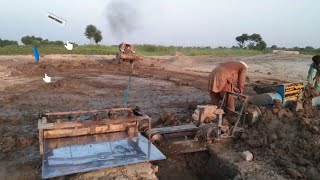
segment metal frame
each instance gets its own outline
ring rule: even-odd
[[[150,141],[151,134],[147,135],[147,139],[140,135],[138,127],[141,121],[148,121],[148,130],[151,130],[151,119],[148,115],[140,116],[135,116],[132,108],[106,108],[108,109],[81,111],[57,112],[51,112],[43,113],[38,121],[40,154],[43,158],[44,162],[48,163],[48,155],[54,151],[52,149],[74,147],[80,139],[87,140],[94,136],[95,143],[102,143],[115,142],[124,138],[129,139],[136,139],[136,144],[139,145],[142,139],[144,142],[144,147],[147,147],[146,152],[147,156],[143,159],[137,160],[137,162],[164,159],[165,157],[159,150],[154,147]],[[46,170],[54,168],[45,164],[42,175],[44,178],[80,172],[84,172],[88,170],[85,166],[73,167],[75,166],[70,167],[71,171],[65,172],[62,168],[60,173],[49,174],[52,172]],[[127,117],[115,118],[116,114],[120,112],[127,113]],[[76,118],[82,115],[89,115],[90,118],[85,120],[80,120]],[[109,166],[107,162],[100,168],[112,167],[112,162]],[[105,113],[108,118],[100,117],[101,113]],[[66,118],[68,121],[61,122],[61,116]],[[99,169],[99,167],[91,167],[91,170]],[[126,165],[119,162],[116,166],[121,165]],[[118,136],[119,132],[124,135]],[[69,121],[70,116],[74,118]],[[135,161],[128,163],[127,164],[135,163]],[[113,142],[110,138],[115,138]],[[102,138],[108,135],[108,138]],[[122,136],[126,135],[126,137]]]
[[[245,99],[241,107],[240,112],[238,112],[234,111],[227,107],[225,107],[228,111],[233,113],[238,114],[238,118],[235,124],[231,129],[229,136],[233,137],[235,132],[239,130],[238,125],[240,121],[242,116],[244,116],[243,119],[242,126],[244,126],[245,121],[246,113],[243,113],[247,106],[248,100],[247,96],[238,93],[227,91],[225,93],[222,101],[220,105],[220,109],[223,109],[225,105],[226,103],[227,105],[227,96],[230,95],[236,96],[239,97],[245,98]]]
[[[112,167],[116,167],[126,165],[165,159],[165,156],[143,136],[139,132],[137,136],[130,137],[124,132],[117,132],[113,133],[109,133],[98,135],[81,136],[75,137],[50,139],[46,139],[44,144],[46,152],[43,156],[42,171],[42,178],[49,178],[68,175],[71,174],[96,170]]]
[[[107,108],[109,109],[96,110],[80,111],[58,112],[50,112],[42,114],[40,119],[38,121],[39,137],[40,155],[43,155],[43,143],[44,139],[57,138],[67,137],[71,137],[83,135],[92,135],[96,134],[109,133],[123,131],[127,131],[129,134],[138,132],[138,126],[140,121],[148,120],[148,129],[151,129],[151,118],[148,116],[134,116],[132,108]],[[95,114],[92,120],[82,121],[60,122],[56,122],[48,123],[49,119],[60,116],[77,115],[83,115],[86,114]],[[119,118],[115,119],[114,114],[121,111],[124,111],[128,113],[128,118]],[[97,114],[102,112],[110,115],[112,117],[109,119],[100,119],[99,114]],[[150,140],[150,136],[148,136],[148,140]]]
[[[151,131],[146,131],[146,133],[149,137],[151,134],[151,142],[155,144],[157,148],[161,150],[161,152],[165,153],[166,154],[180,154],[194,152],[207,150],[207,146],[208,142],[206,141],[200,141],[196,139],[195,140],[196,135],[199,130],[200,129],[196,126],[192,124],[185,124],[187,125],[172,126],[168,127],[156,128],[151,129]]]

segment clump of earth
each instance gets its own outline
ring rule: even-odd
[[[311,105],[311,100],[313,97],[320,96],[311,87],[307,86],[301,101],[302,107],[300,110],[296,110],[297,104],[284,108],[280,102],[275,101],[273,105],[259,107],[262,114],[262,120],[246,130],[236,141],[235,147],[242,151],[247,150],[253,153],[256,160],[266,162],[275,167],[279,172],[288,178],[299,179],[318,179],[320,176],[320,123],[320,109]]]

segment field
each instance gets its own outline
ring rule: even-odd
[[[228,56],[232,55],[237,56],[251,55],[266,54],[271,52],[271,49],[267,49],[263,51],[235,48],[221,48],[199,47],[186,47],[168,46],[146,45],[136,45],[135,48],[136,51],[145,56],[166,56],[175,55],[177,52],[187,56],[213,55],[218,56]],[[75,46],[73,50],[69,51],[65,48],[61,46],[40,46],[38,49],[40,56],[43,56],[51,54],[67,54],[90,55],[113,55],[117,53],[118,47],[115,45],[108,46],[104,45],[82,45],[80,46]],[[33,46],[20,46],[8,46],[0,47],[0,55],[33,55]],[[299,50],[300,54],[311,55],[315,55],[319,54],[319,51],[311,51]]]
[[[0,158],[0,179],[40,179],[41,169],[41,159],[39,155],[39,149],[37,123],[39,113],[46,111],[59,111],[100,109],[108,107],[122,107],[130,67],[128,63],[118,64],[113,62],[115,55],[104,55],[116,52],[117,47],[94,46],[96,50],[92,52],[92,46],[76,47],[70,56],[67,51],[62,48],[39,48],[40,54],[44,55],[37,64],[32,56],[32,47],[24,47],[20,46],[0,48],[0,54],[21,54],[17,55],[0,56]],[[312,55],[284,55],[264,54],[254,51],[241,50],[194,48],[175,48],[148,46],[137,46],[136,51],[149,56],[135,64],[129,99],[129,106],[139,106],[143,113],[147,114],[155,121],[165,113],[172,113],[182,123],[190,122],[191,116],[197,105],[210,104],[210,98],[207,91],[208,75],[218,63],[230,60],[243,61],[249,65],[248,78],[245,89],[245,95],[252,95],[257,93],[252,89],[257,86],[268,86],[276,84],[292,82],[305,82],[308,69]],[[158,179],[232,179],[229,168],[235,169],[245,179],[285,179],[300,178],[311,179],[317,176],[320,171],[319,157],[319,139],[314,138],[320,133],[309,132],[294,117],[290,119],[277,119],[273,121],[266,120],[266,126],[251,128],[242,139],[224,143],[214,144],[207,153],[202,153],[170,157],[166,160],[155,164],[159,166]],[[257,147],[252,145],[266,141],[262,138],[269,134],[269,130],[280,134],[272,145],[267,144]],[[239,154],[244,150],[253,151],[255,160],[251,162],[242,161]],[[47,84],[42,79],[45,73],[52,77],[53,82]],[[66,177],[66,179],[84,179],[80,177]],[[284,133],[291,136],[281,138]],[[301,150],[307,154],[296,154]],[[305,141],[309,142],[314,146],[308,146]]]
[[[177,52],[181,53],[188,56],[207,55],[253,55],[265,53],[263,52],[252,50],[239,49],[219,48],[215,49],[207,47],[176,47],[172,46],[168,47],[164,46],[146,45],[136,45],[135,50],[141,54],[147,56],[158,56],[173,55]],[[42,56],[50,54],[71,54],[94,55],[111,55],[116,54],[118,50],[117,46],[88,45],[87,45],[80,46],[76,46],[72,51],[69,51],[65,48],[61,46],[40,46],[38,49],[40,55]],[[0,47],[0,55],[33,55],[33,46],[6,46],[4,47]]]

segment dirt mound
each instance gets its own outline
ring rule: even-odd
[[[166,62],[172,66],[177,66],[181,68],[189,66],[193,64],[193,60],[187,56],[186,56],[180,52],[176,51],[178,52],[175,52],[174,57],[171,58],[167,61]]]
[[[11,73],[11,76],[28,75],[44,75],[45,73],[49,75],[56,74],[63,72],[74,71],[72,72],[83,71],[84,69],[87,71],[91,69],[95,69],[96,70],[98,69],[112,71],[123,71],[127,72],[129,71],[131,67],[129,63],[123,63],[119,65],[111,61],[90,61],[89,63],[85,61],[67,61],[65,60],[61,61],[57,61],[47,60],[49,61],[39,63],[33,62],[25,63],[21,65],[15,65],[7,66]]]
[[[184,54],[178,51],[176,51],[174,55],[175,56],[184,56]]]
[[[47,63],[38,64],[33,62],[34,63],[27,63],[22,65],[16,66],[10,66],[7,68],[11,70],[11,76],[28,75],[39,75],[46,74],[44,73],[50,74],[63,71],[60,68],[51,64]]]
[[[59,80],[55,82],[50,83],[49,86],[45,86],[51,89],[52,88],[60,88],[75,87],[71,85],[77,85],[73,82],[75,82],[75,80],[66,79],[62,79],[60,80]]]
[[[241,150],[248,150],[253,152],[255,159],[268,162],[279,170],[279,172],[296,179],[301,178],[314,179],[320,176],[320,141],[319,134],[320,117],[319,108],[313,107],[311,105],[311,99],[317,94],[310,88],[306,88],[306,91],[302,100],[303,109],[295,111],[296,104],[285,109],[279,101],[275,101],[274,105],[270,106],[261,106],[260,108],[263,118],[259,123],[250,128],[238,138],[235,147]]]

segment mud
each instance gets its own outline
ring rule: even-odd
[[[42,58],[40,63],[35,63],[32,56],[0,56],[0,137],[0,177],[14,179],[40,179],[41,169],[41,160],[39,153],[37,122],[40,113],[46,111],[58,111],[79,110],[100,109],[108,107],[122,107],[124,103],[124,95],[128,80],[128,75],[131,65],[124,63],[120,65],[113,62],[114,56],[86,56],[64,55],[49,55]],[[178,54],[176,56],[164,57],[147,57],[142,61],[135,64],[129,98],[129,106],[139,106],[142,112],[151,116],[154,121],[161,119],[169,125],[189,122],[194,111],[199,104],[210,104],[210,98],[206,90],[207,86],[208,74],[217,63],[229,60],[242,60],[249,64],[249,77],[245,91],[249,95],[254,94],[253,87],[262,83],[266,84],[287,82],[305,79],[308,64],[310,60],[310,56],[290,56],[266,55],[246,57],[220,57],[210,56],[188,57]],[[279,116],[275,116],[276,120],[269,120],[274,127],[267,131],[275,132],[276,136],[271,137],[272,144],[281,147],[286,145],[297,145],[298,141],[294,143],[282,143],[287,139],[276,132],[277,126],[281,125],[285,132],[291,132],[293,137],[298,138],[300,145],[312,148],[319,148],[314,133],[309,131],[309,126],[304,125],[300,127],[302,121],[296,120],[278,120]],[[304,171],[304,167],[309,174],[315,174],[317,167],[313,158],[319,157],[314,151],[303,151],[304,158],[311,161],[311,171],[309,166],[298,167],[293,170]],[[262,147],[266,148],[265,153],[272,152],[269,144],[260,143],[260,132],[263,136],[270,133],[251,129],[256,135],[252,142],[260,146],[254,148],[252,152],[264,151]],[[191,177],[204,177],[212,172],[200,170],[204,163],[200,159],[199,162],[185,167],[199,167],[193,174],[200,174]],[[288,76],[291,72],[283,66],[289,59],[292,64],[292,68],[298,69],[295,73]],[[42,79],[45,73],[52,77],[52,83],[46,84]],[[314,125],[317,121],[312,117],[307,116],[308,120],[304,122]],[[171,170],[163,170],[158,174],[163,176]],[[277,153],[272,153],[269,159],[276,159]],[[299,136],[293,133],[294,130],[302,131]],[[259,126],[270,126],[267,122]],[[316,146],[309,147],[309,141]],[[204,157],[208,160],[208,155],[199,155]],[[266,75],[269,71],[273,75]],[[183,176],[184,171],[178,175]],[[260,72],[255,72],[258,68]]]
[[[309,87],[307,86],[301,102],[297,102],[303,104],[303,109],[296,111],[296,104],[286,108],[279,102],[275,101],[273,106],[259,106],[262,114],[262,120],[242,134],[237,141],[236,147],[240,150],[248,150],[254,153],[255,160],[267,162],[276,168],[278,172],[288,178],[301,179],[318,179],[320,171],[320,155],[319,151],[320,147],[320,135],[319,131],[320,119],[319,108],[311,106],[311,99],[319,94]]]
[[[157,128],[161,127],[176,126],[188,123],[189,123],[193,120],[188,116],[184,117],[178,117],[173,114],[173,113],[166,112],[162,114],[161,114],[158,120],[155,121],[152,125],[152,127]]]
[[[238,175],[238,171],[233,168],[220,159],[214,154],[211,154],[207,152],[199,152],[195,153],[191,153],[172,156],[167,157],[166,161],[155,162],[155,164],[159,166],[159,171],[157,175],[160,180],[173,180],[177,179],[194,180],[199,180],[222,179],[220,180],[228,179],[232,179]]]
[[[74,180],[84,180],[88,179],[92,180],[109,179],[119,180],[126,179],[141,179],[156,180],[158,179],[155,173],[159,171],[159,167],[147,162],[143,162],[145,163],[141,163],[135,164],[122,166],[120,167],[116,167],[98,170],[85,173],[80,173],[75,175],[71,175],[67,177],[66,178]]]

